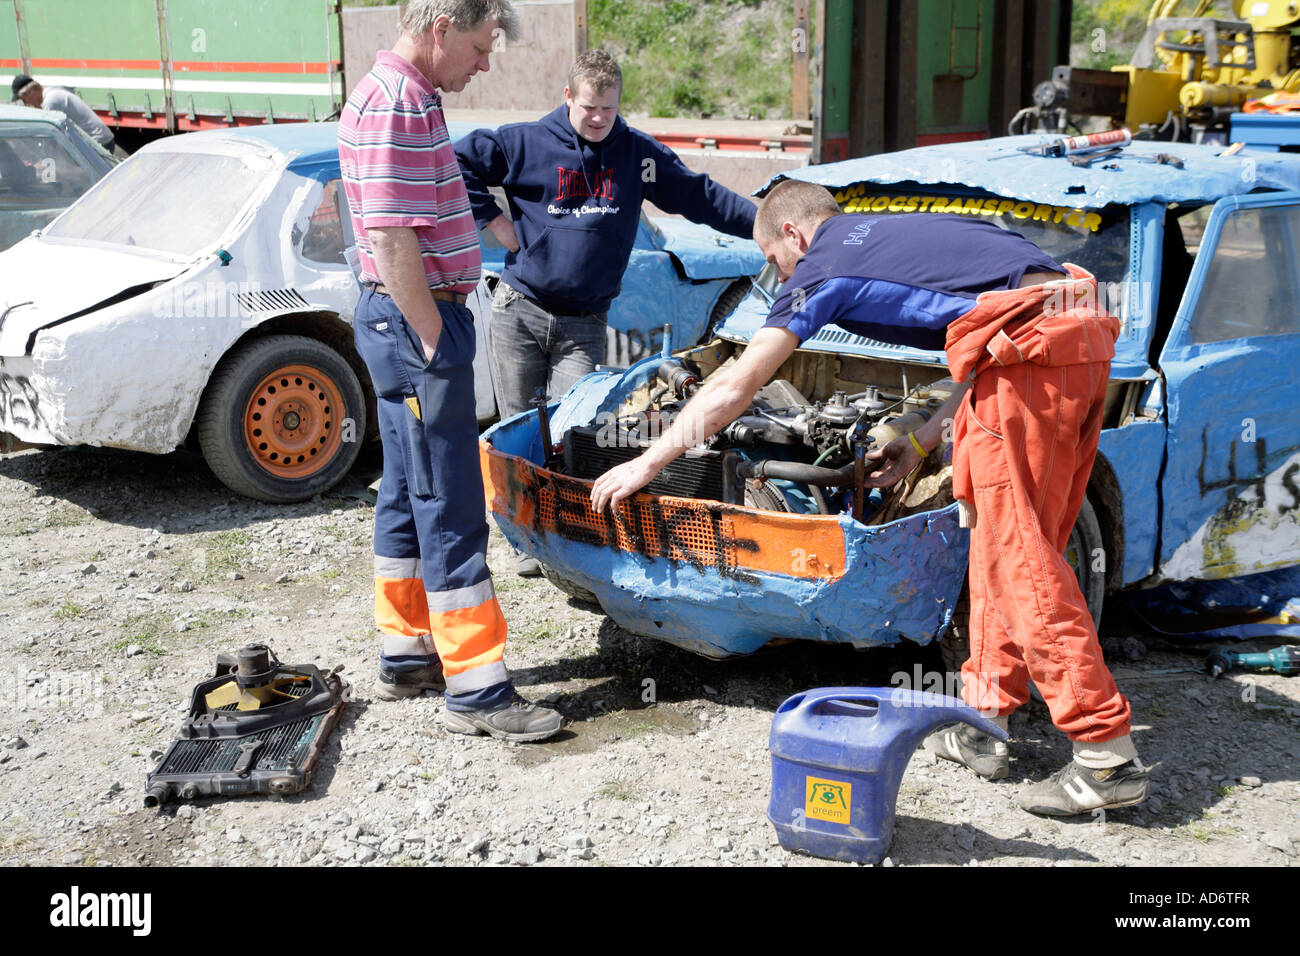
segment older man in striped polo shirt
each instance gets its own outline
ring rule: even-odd
[[[350,95],[339,122],[340,160],[361,263],[363,290],[353,321],[357,347],[369,370],[376,398],[385,461],[374,535],[376,621],[383,636],[378,697],[394,700],[445,688],[444,726],[451,731],[524,741],[545,739],[560,729],[560,714],[527,702],[516,693],[503,662],[506,629],[485,559],[488,532],[478,457],[472,361],[475,349],[473,321],[463,302],[480,278],[480,254],[476,227],[444,120],[438,90],[459,92],[477,72],[489,70],[489,54],[498,36],[517,37],[517,17],[507,0],[411,0],[402,16],[400,38],[392,50],[379,53],[374,67]]]

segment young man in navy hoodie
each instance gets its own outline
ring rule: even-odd
[[[454,144],[477,225],[489,228],[508,250],[502,279],[495,292],[490,339],[491,360],[498,405],[502,418],[527,410],[539,386],[556,398],[605,358],[607,308],[619,292],[637,232],[643,198],[666,211],[745,239],[751,238],[756,207],[752,201],[688,169],[672,151],[618,117],[622,76],[613,56],[601,49],[581,54],[571,68],[564,104],[538,121],[476,131]],[[491,186],[504,187],[511,215],[504,215],[489,192]],[[529,576],[541,573],[533,558],[519,557],[517,571]]]

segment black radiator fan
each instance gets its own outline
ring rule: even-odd
[[[307,787],[324,744],[345,706],[348,685],[338,674],[340,667],[326,673],[311,665],[284,666],[266,645],[255,644],[242,647],[236,655],[218,655],[216,675],[199,683],[193,690],[189,712],[175,740],[146,781],[145,806],[157,807],[169,800],[244,794],[293,794]]]

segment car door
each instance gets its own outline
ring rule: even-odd
[[[1297,368],[1300,363],[1300,194],[1292,192],[1224,198],[1213,207],[1187,289],[1159,363],[1168,389],[1168,439],[1165,471],[1161,481],[1161,536],[1159,572],[1168,579],[1230,577],[1300,562],[1300,417],[1297,413]]]

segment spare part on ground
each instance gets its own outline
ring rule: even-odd
[[[146,782],[145,806],[158,807],[170,800],[258,793],[294,794],[309,785],[320,754],[345,705],[349,684],[339,676],[340,667],[324,673],[313,665],[282,665],[268,646],[251,643],[233,655],[219,654],[215,676],[198,683],[193,692],[189,712],[171,746]]]
[[[1009,734],[958,699],[904,688],[833,687],[810,690],[790,697],[776,710],[768,745],[772,756],[772,785],[768,816],[784,849],[832,859],[874,863],[884,858],[892,839],[897,795],[906,765],[925,735],[936,728],[958,720],[1006,742]]]

